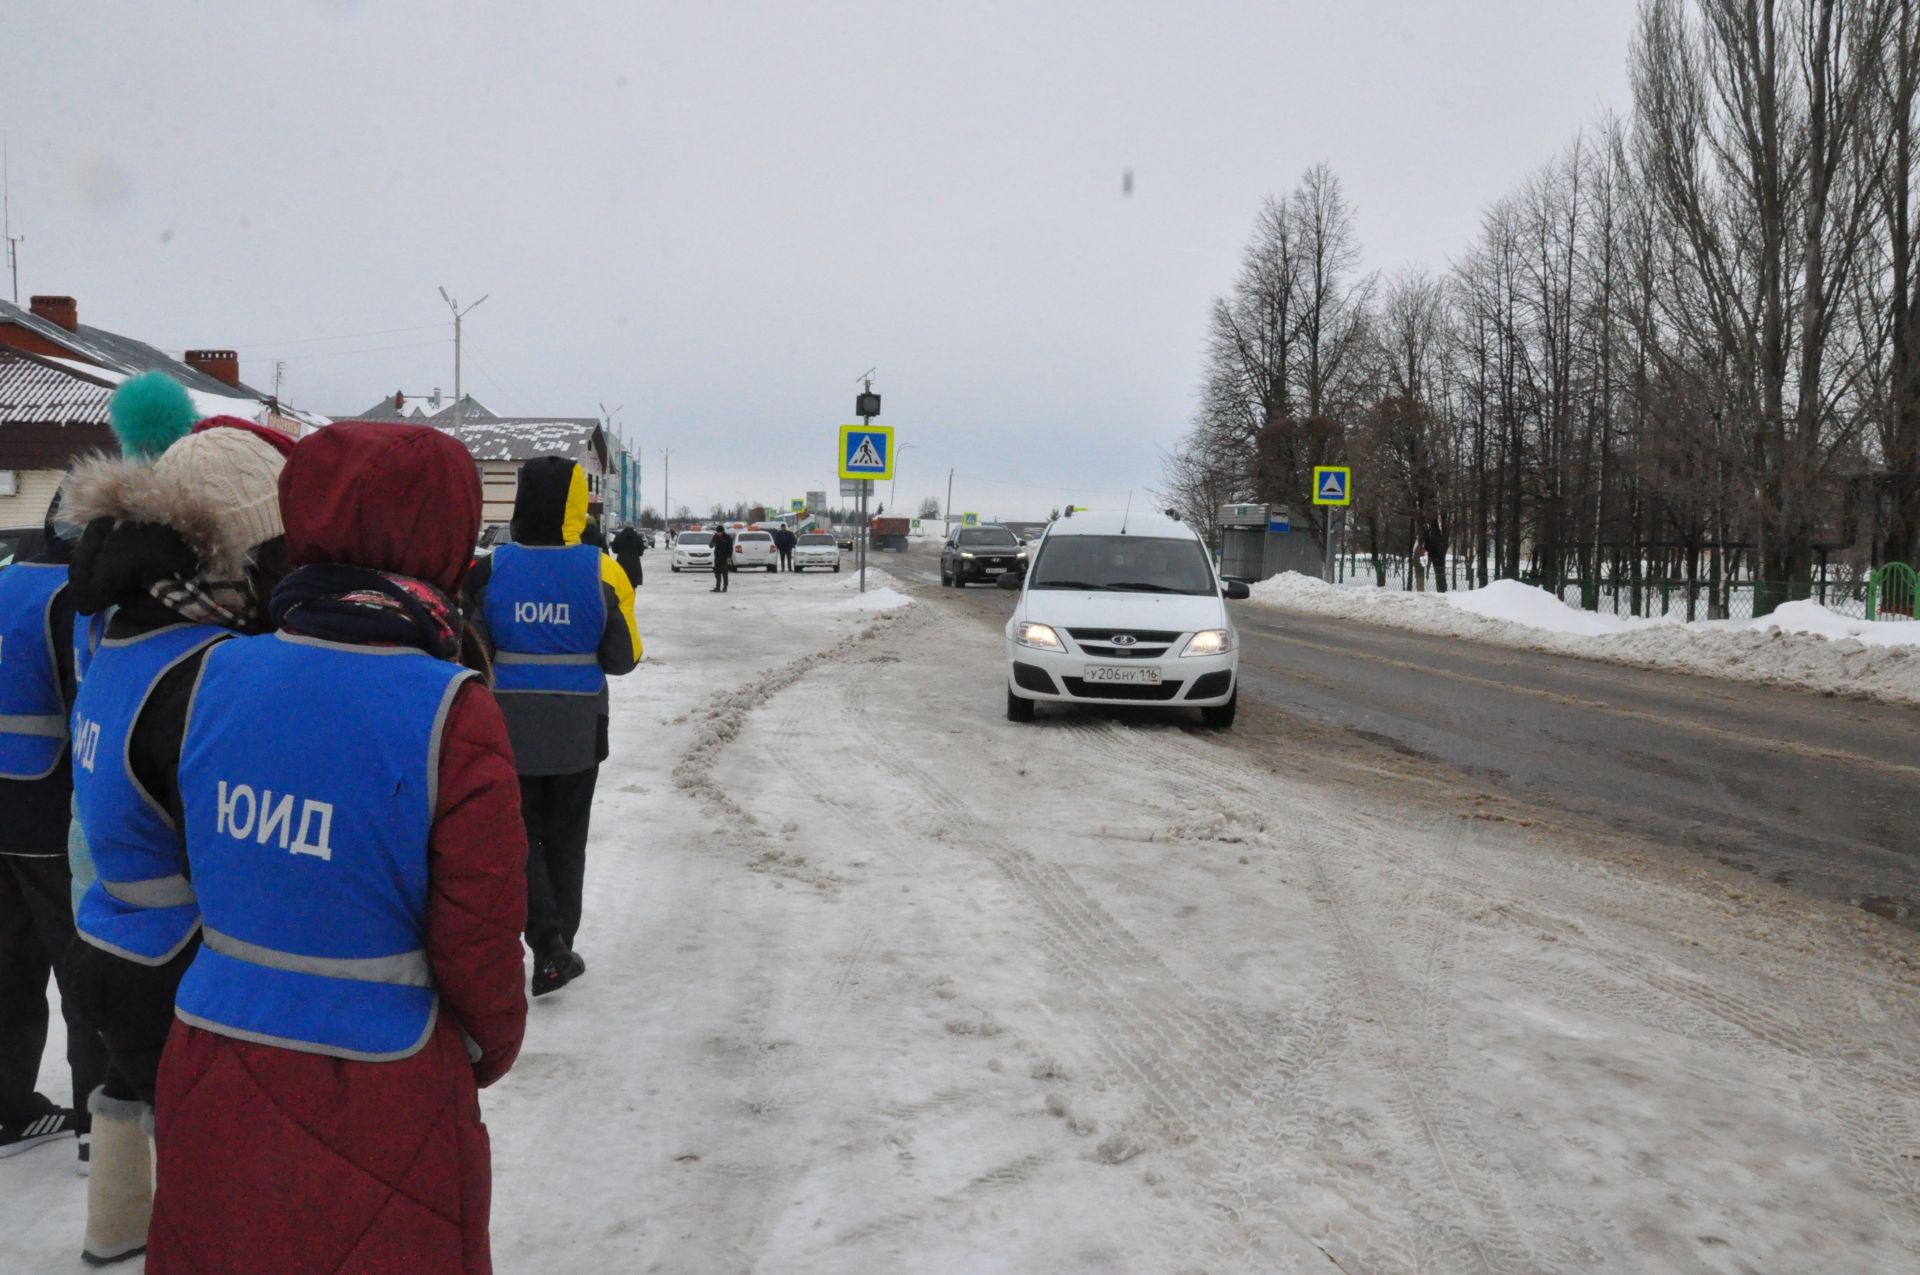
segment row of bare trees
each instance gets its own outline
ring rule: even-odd
[[[1920,216],[1915,203],[1920,0],[1643,0],[1631,54],[1632,111],[1587,127],[1527,181],[1488,206],[1477,236],[1442,273],[1413,270],[1383,279],[1364,270],[1354,211],[1324,163],[1260,212],[1237,279],[1211,311],[1200,403],[1191,429],[1167,460],[1167,494],[1203,524],[1229,501],[1285,502],[1320,544],[1326,528],[1308,493],[1315,464],[1355,466],[1349,546],[1449,565],[1469,579],[1627,580],[1739,559],[1758,581],[1757,611],[1804,590],[1820,562],[1914,561],[1920,554]]]

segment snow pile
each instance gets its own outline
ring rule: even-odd
[[[891,587],[879,587],[857,594],[841,604],[843,609],[874,612],[887,611],[912,605],[913,599]]]
[[[1254,601],[1281,608],[1648,668],[1920,704],[1920,623],[1905,621],[1866,622],[1840,616],[1812,602],[1791,602],[1761,620],[1685,622],[1609,616],[1570,608],[1545,591],[1514,581],[1497,581],[1484,589],[1445,593],[1411,593],[1360,586],[1335,586],[1293,572],[1251,586]]]

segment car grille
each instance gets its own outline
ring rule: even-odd
[[[1062,680],[1069,694],[1077,697],[1113,700],[1163,701],[1175,699],[1184,683],[1178,681],[1166,681],[1156,686],[1150,685],[1102,683],[1093,685],[1078,677],[1063,676]]]
[[[1179,636],[1177,632],[1103,629],[1069,629],[1067,633],[1074,638],[1086,654],[1105,659],[1157,659],[1163,657],[1170,648],[1170,644]],[[1114,645],[1113,638],[1130,634],[1136,641],[1135,645]]]
[[[1078,641],[1108,643],[1121,634],[1131,635],[1140,643],[1170,644],[1180,636],[1179,631],[1161,631],[1130,629],[1084,629],[1070,628],[1066,631]]]

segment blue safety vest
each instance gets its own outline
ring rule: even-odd
[[[83,681],[85,674],[104,639],[112,609],[107,607],[91,616],[75,614],[72,637],[73,653],[73,666],[76,685]]]
[[[68,741],[65,703],[59,675],[52,616],[56,597],[67,582],[68,570],[64,564],[17,563],[0,572],[0,779],[31,780],[45,778],[57,770]]]
[[[597,652],[606,620],[599,551],[595,546],[548,547],[507,544],[494,551],[483,614],[496,648],[495,688],[498,693],[527,692],[597,694],[606,687]]]
[[[200,921],[194,891],[183,872],[179,832],[165,807],[137,783],[131,769],[129,749],[133,725],[154,686],[168,670],[210,644],[232,635],[222,627],[182,623],[134,637],[104,640],[76,697],[73,713],[74,765],[74,807],[94,862],[95,878],[82,895],[74,918],[81,939],[143,965],[160,965],[172,959],[191,939]]]
[[[230,1037],[363,1061],[390,1061],[417,1053],[432,1032],[438,1004],[425,949],[429,838],[436,801],[441,736],[450,704],[469,671],[410,648],[353,646],[281,633],[227,642],[209,654],[196,689],[179,769],[192,880],[203,912],[202,945],[177,992],[176,1013],[184,1022]]]

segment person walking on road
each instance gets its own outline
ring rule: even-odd
[[[729,580],[733,570],[734,539],[724,526],[716,526],[713,535],[713,569],[715,577],[715,584],[711,592],[729,592]]]
[[[44,548],[32,559],[0,570],[0,723],[0,894],[0,1158],[48,1141],[78,1136],[83,1169],[90,1151],[88,1098],[105,1077],[108,1056],[99,1036],[80,1021],[61,958],[75,935],[67,849],[72,776],[69,717],[75,691],[76,620],[66,569],[79,531],[58,513],[62,497],[57,494],[46,519]],[[35,1089],[51,1020],[47,992],[50,973],[59,979],[71,1086],[69,1106],[56,1103]]]
[[[177,1016],[160,1068],[155,1116],[158,1169],[148,1275],[403,1271],[474,1275],[490,1271],[491,1160],[477,1092],[509,1071],[522,1045],[527,1007],[522,981],[525,848],[508,726],[481,676],[457,662],[462,620],[452,600],[467,570],[483,502],[471,455],[452,437],[424,425],[346,422],[308,436],[291,453],[279,487],[291,571],[271,596],[275,633],[220,642],[203,655],[165,805],[178,812],[205,939],[179,989]]]
[[[798,538],[791,528],[783,525],[774,532],[774,538],[779,557],[780,571],[793,572],[793,552]]]
[[[586,847],[598,767],[608,754],[609,702],[606,678],[630,673],[644,653],[633,612],[633,590],[617,562],[580,538],[589,518],[586,474],[576,462],[560,457],[540,457],[522,465],[512,521],[512,540],[475,568],[468,583],[467,610],[494,657],[498,700],[504,713],[519,777],[526,840],[527,940],[534,953],[533,995],[557,991],[587,970],[574,945],[582,917]]]
[[[625,572],[634,588],[642,587],[642,560],[646,547],[645,536],[635,527],[629,524],[618,531],[612,539],[611,547],[619,564]]]

